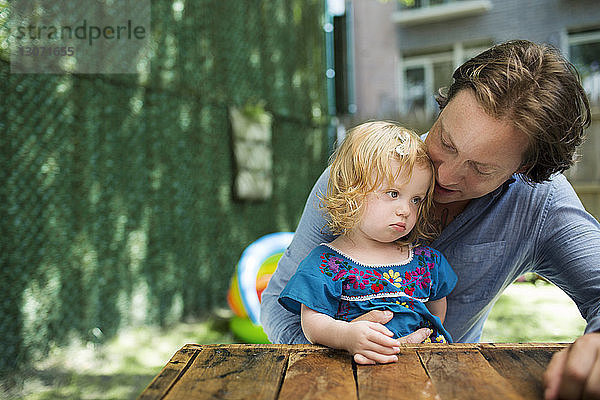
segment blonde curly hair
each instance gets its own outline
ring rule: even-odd
[[[394,182],[400,173],[408,171],[407,181],[409,179],[415,164],[430,168],[432,177],[427,194],[420,206],[416,225],[407,236],[399,239],[397,243],[415,245],[433,240],[438,233],[432,220],[433,191],[435,182],[432,163],[426,151],[426,145],[414,132],[393,122],[383,121],[374,121],[361,124],[350,130],[342,143],[331,157],[330,172],[326,194],[319,196],[322,209],[328,213],[328,227],[332,233],[338,235],[347,233],[358,223],[361,216],[365,197],[369,193],[374,191],[385,182]],[[401,166],[394,175],[391,160],[397,160]]]

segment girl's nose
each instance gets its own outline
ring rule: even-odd
[[[410,208],[407,202],[404,201],[400,203],[396,209],[396,212],[395,212],[397,216],[403,216],[401,215],[407,216],[410,212]]]

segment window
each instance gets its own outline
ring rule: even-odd
[[[405,100],[405,108],[404,112],[408,114],[417,114],[428,108],[426,98],[427,98],[426,93],[425,66],[416,66],[412,67],[406,68],[405,73],[405,86],[404,90]]]
[[[446,59],[442,57],[431,57],[433,58],[409,62],[405,70],[405,81],[404,94],[405,96],[404,113],[420,118],[429,118],[437,109],[437,104],[435,101],[435,95],[438,89],[449,84],[453,70],[452,58]]]
[[[582,32],[569,34],[569,59],[575,66],[580,74],[583,86],[588,96],[591,105],[596,106],[600,106],[600,30]]]
[[[435,100],[435,96],[440,88],[450,86],[453,70],[467,59],[483,51],[486,48],[463,48],[462,44],[457,43],[451,51],[428,54],[410,57],[403,57],[401,61],[401,86],[400,90],[401,106],[401,114],[412,119],[421,120],[430,119],[438,113],[438,106]]]

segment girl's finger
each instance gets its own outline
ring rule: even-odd
[[[370,365],[375,364],[375,361],[369,359],[363,355],[358,353],[354,355],[354,360],[357,364],[366,365]]]
[[[383,325],[378,323],[373,323],[369,325],[372,329],[377,331],[389,337],[391,337],[394,335],[393,332]]]
[[[377,363],[384,364],[396,362],[398,361],[398,357],[395,355],[387,355],[367,350],[355,355],[355,362],[356,360],[356,356],[361,356],[361,361],[363,356],[367,360],[368,360],[367,364]]]
[[[374,342],[370,342],[363,347],[364,351],[369,351],[380,354],[385,355],[395,355],[399,353],[400,349],[397,344],[397,343],[393,346],[384,346]]]
[[[378,332],[375,331],[368,335],[367,339],[371,344],[367,347],[371,350],[381,353],[388,354],[394,354],[398,353],[400,349],[398,339],[393,339]]]

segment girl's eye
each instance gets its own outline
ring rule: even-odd
[[[420,197],[416,197],[411,200],[411,202],[416,205],[417,205],[421,202],[421,198]]]
[[[397,191],[391,190],[393,191],[388,191],[387,193],[390,197],[394,199],[398,198],[399,193]]]

